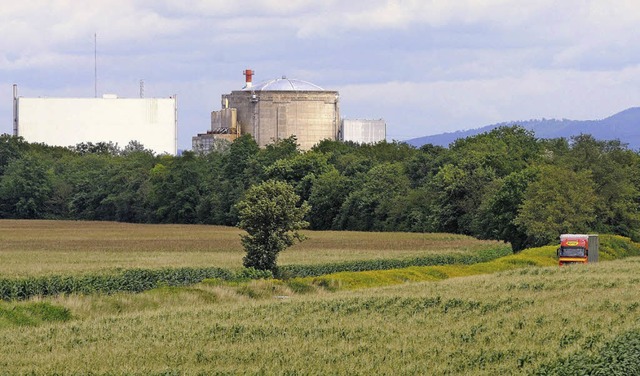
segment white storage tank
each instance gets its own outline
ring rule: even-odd
[[[343,119],[341,123],[340,134],[340,141],[349,141],[359,143],[372,144],[386,140],[386,122],[382,119],[371,120],[363,119]]]

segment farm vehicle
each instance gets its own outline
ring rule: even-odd
[[[559,266],[570,264],[579,263],[583,264],[588,263],[598,262],[599,254],[599,240],[598,235],[574,234],[562,234],[560,237],[560,246],[557,250],[557,254],[559,262]]]

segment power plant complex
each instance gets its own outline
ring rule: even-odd
[[[221,96],[221,110],[211,112],[211,129],[205,133],[193,137],[192,144],[194,150],[207,150],[216,139],[232,140],[243,134],[251,134],[260,147],[294,135],[302,150],[308,150],[322,140],[338,140],[360,142],[377,142],[386,138],[386,126],[382,120],[370,121],[356,120],[346,123],[340,120],[339,95],[338,91],[326,90],[310,82],[284,77],[268,80],[253,86],[254,71],[248,69],[243,72],[245,77],[245,84],[243,88]]]
[[[273,79],[254,85],[253,80],[254,71],[248,69],[243,72],[245,77],[244,88],[221,95],[221,109],[212,111],[209,130],[192,138],[192,149],[207,152],[217,140],[231,141],[243,134],[250,134],[260,147],[295,135],[301,150],[308,150],[323,140],[351,141],[358,143],[375,143],[386,139],[386,125],[384,120],[340,119],[340,97],[338,91],[324,89],[310,82],[284,77]],[[168,98],[143,98],[141,89],[141,98],[120,98],[110,93],[100,98],[27,98],[18,96],[17,85],[13,87],[13,134],[31,142],[67,147],[83,143],[113,142],[122,148],[132,141],[136,141],[158,154],[177,155],[177,100],[175,95]]]

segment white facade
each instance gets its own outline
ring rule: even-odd
[[[113,95],[106,95],[102,98],[15,98],[15,116],[14,133],[29,142],[42,143],[54,146],[74,146],[79,143],[88,142],[114,142],[122,149],[131,141],[137,141],[145,147],[159,154],[165,153],[173,155],[177,155],[177,101],[175,97],[165,98],[118,98]]]
[[[371,144],[386,140],[386,122],[382,119],[373,120],[355,119],[343,119],[341,123],[340,136],[340,141],[349,141],[357,143],[366,143]]]

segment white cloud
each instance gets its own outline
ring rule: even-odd
[[[125,0],[112,0],[107,2],[49,1],[27,1],[18,5],[3,5],[3,10],[0,16],[0,33],[10,37],[0,39],[0,50],[8,50],[20,53],[32,53],[44,50],[54,50],[58,48],[69,48],[92,39],[94,33],[98,33],[103,42],[120,42],[132,39],[147,39],[186,31],[188,23],[183,20],[163,17],[150,9],[135,7],[135,3]]]
[[[251,0],[239,3],[226,0],[113,0],[107,1],[27,0],[5,3],[0,14],[0,40],[0,75],[7,85],[17,81],[25,95],[91,95],[93,86],[93,34],[98,33],[100,91],[113,91],[123,95],[135,95],[138,81],[142,77],[158,96],[180,94],[181,148],[190,145],[188,134],[203,131],[202,114],[217,108],[220,95],[241,86],[243,68],[256,69],[258,81],[285,74],[341,91],[343,113],[348,116],[388,118],[391,129],[412,137],[509,120],[548,117],[587,119],[606,116],[640,101],[638,62],[640,58],[640,3],[636,0],[530,0],[361,0],[357,1]],[[0,118],[10,118],[11,102],[0,96]]]

